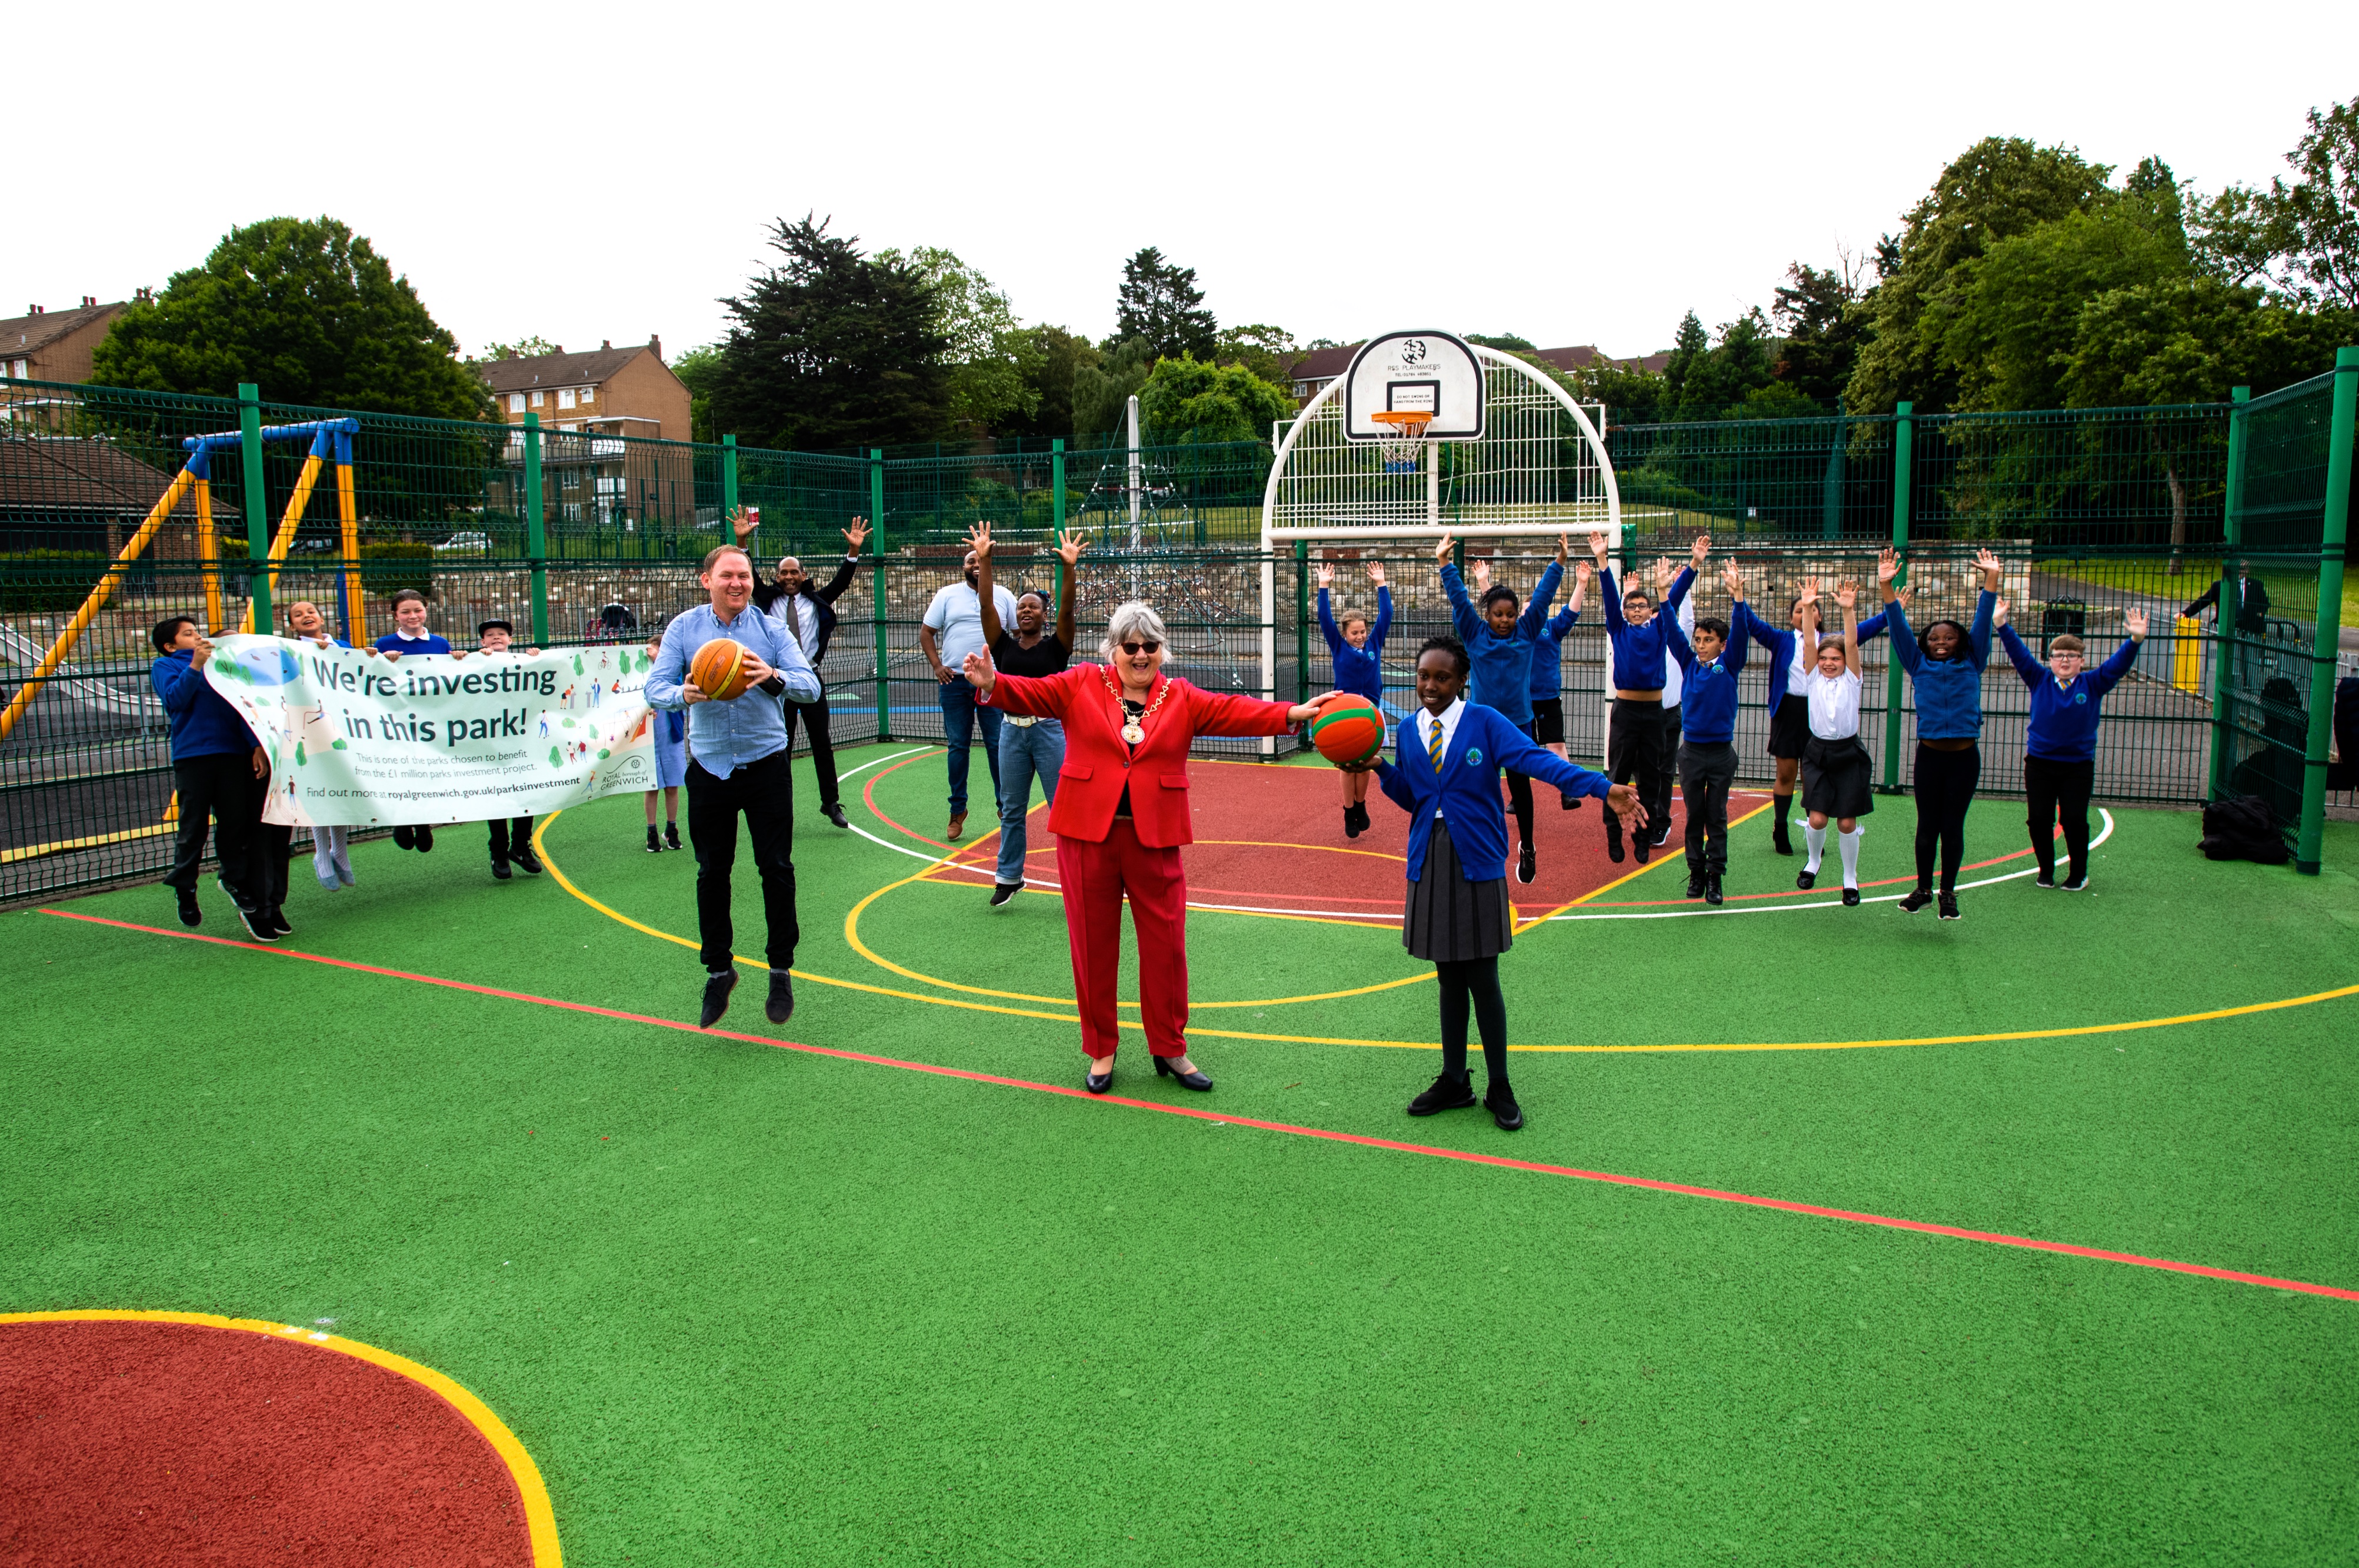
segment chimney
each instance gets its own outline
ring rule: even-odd
[[[86,308],[94,308],[98,302],[95,296],[84,295],[82,298],[82,307]]]
[[[662,357],[659,336],[651,332],[647,343],[648,351],[660,361]]]
[[[610,340],[602,340],[602,351],[611,351],[612,344]]]
[[[28,315],[35,316],[44,313],[44,308],[38,304],[29,304],[27,311]]]

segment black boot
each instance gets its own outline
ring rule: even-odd
[[[512,875],[508,862],[505,857],[494,856],[491,861],[492,873],[495,880],[504,881],[511,880]]]
[[[665,829],[665,846],[669,849],[678,850],[683,848],[676,822],[668,821]]]
[[[699,1023],[700,1027],[710,1028],[724,1015],[729,1006],[730,994],[737,981],[737,975],[734,967],[728,970],[716,974],[709,974],[703,991]]]
[[[1722,875],[1717,872],[1709,872],[1706,877],[1704,886],[1704,899],[1707,904],[1712,906],[1722,905],[1724,902]]]
[[[766,1016],[773,1024],[783,1024],[790,1019],[795,1006],[789,971],[774,968],[770,972],[770,985],[766,1005]]]

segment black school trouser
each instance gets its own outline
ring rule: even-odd
[[[686,776],[689,832],[698,866],[697,899],[701,956],[709,972],[718,973],[733,966],[734,935],[731,908],[731,879],[737,852],[738,819],[742,813],[762,884],[769,966],[778,969],[789,968],[799,936],[794,871],[791,860],[792,798],[789,753],[782,748],[721,778],[691,756]]]
[[[1634,783],[1647,818],[1640,830],[1651,838],[1669,816],[1675,753],[1671,745],[1677,709],[1666,709],[1660,703],[1616,697],[1609,718],[1608,766],[1614,783]],[[1619,838],[1619,819],[1609,808],[1604,814],[1609,837]]]
[[[1936,845],[1940,854],[1940,891],[1951,893],[1955,890],[1963,853],[1963,827],[1969,806],[1979,783],[1980,761],[1978,746],[1971,743],[1958,751],[1932,747],[1920,741],[1915,757],[1914,791],[1917,809],[1916,861],[1919,890],[1930,892],[1933,886]]]
[[[1692,742],[1681,744],[1679,753],[1679,776],[1686,806],[1685,849],[1687,864],[1691,877],[1719,877],[1725,874],[1728,847],[1728,799],[1737,764],[1737,755],[1732,742]]]
[[[2043,877],[2052,877],[2054,869],[2053,828],[2060,816],[2069,855],[2069,880],[2075,880],[2087,873],[2090,836],[2089,808],[2093,790],[2094,761],[2071,762],[2026,755],[2024,772],[2028,811],[2027,822],[2033,851]]]
[[[179,891],[194,891],[206,845],[209,816],[215,824],[215,846],[221,879],[234,902],[244,908],[267,908],[267,878],[262,870],[258,830],[266,784],[255,778],[250,750],[174,761],[173,772],[178,798],[174,863],[163,882]]]
[[[489,823],[489,852],[494,863],[504,863],[529,850],[535,818],[528,815],[508,819],[491,819]]]
[[[824,693],[820,701],[809,704],[788,701],[784,704],[784,719],[788,752],[793,748],[796,725],[799,718],[808,731],[820,793],[820,807],[822,812],[839,803],[840,786],[830,728],[831,713]]]

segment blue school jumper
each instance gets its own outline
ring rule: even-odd
[[[1732,744],[1738,703],[1737,680],[1745,664],[1746,643],[1741,635],[1733,635],[1724,645],[1723,653],[1709,663],[1701,661],[1673,615],[1666,631],[1667,646],[1683,672],[1683,732],[1686,742],[1692,745]]]
[[[1497,711],[1517,727],[1527,727],[1534,721],[1529,691],[1534,651],[1562,576],[1562,565],[1552,561],[1543,573],[1508,636],[1495,634],[1470,598],[1454,563],[1444,563],[1440,572],[1451,609],[1453,625],[1473,663],[1467,701]]]
[[[1364,647],[1355,648],[1346,640],[1332,615],[1329,589],[1318,589],[1317,609],[1321,630],[1331,652],[1335,686],[1338,690],[1364,697],[1382,708],[1381,656],[1392,613],[1388,588],[1380,585],[1377,589],[1377,609]]]
[[[1989,658],[1995,595],[1987,589],[1981,591],[1963,655],[1938,661],[1925,656],[1908,622],[1905,610],[1896,599],[1886,611],[1899,661],[1914,682],[1918,733],[1920,740],[1977,739],[1984,720],[1980,703],[1982,675]]]
[[[1559,611],[1544,624],[1533,653],[1529,695],[1534,701],[1561,698],[1561,643],[1580,617],[1581,611],[1568,608]]]
[[[1419,881],[1437,807],[1445,817],[1467,881],[1504,880],[1509,838],[1498,782],[1503,768],[1553,784],[1566,794],[1607,798],[1612,784],[1604,775],[1577,767],[1528,739],[1506,716],[1471,701],[1462,711],[1439,773],[1428,754],[1415,713],[1399,724],[1396,763],[1378,760],[1377,773],[1385,794],[1411,816],[1406,867],[1408,881]]]
[[[2027,755],[2053,762],[2093,762],[2103,698],[2125,676],[2136,658],[2141,643],[2126,639],[2098,669],[2085,670],[2069,685],[2061,685],[2021,641],[2010,624],[1999,627],[2000,639],[2017,674],[2030,689],[2030,715],[2026,746]]]

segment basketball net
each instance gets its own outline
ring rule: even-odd
[[[1394,434],[1379,442],[1382,458],[1382,471],[1386,474],[1408,474],[1417,472],[1420,453],[1425,446],[1424,432],[1435,415],[1430,411],[1374,411],[1367,416],[1371,420],[1391,427]]]

